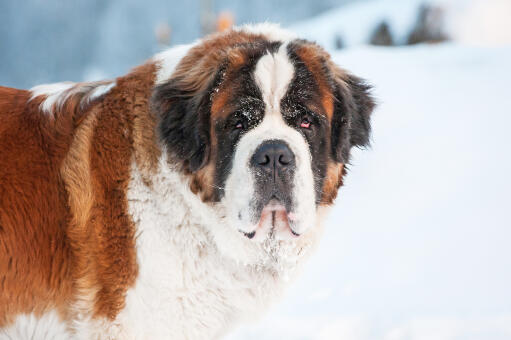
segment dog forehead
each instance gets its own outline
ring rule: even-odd
[[[254,72],[254,80],[260,91],[263,99],[267,107],[266,109],[267,113],[270,113],[280,109],[280,103],[294,77],[295,69],[293,64],[289,58],[287,52],[287,44],[281,45],[276,53],[269,52],[262,56],[257,63]]]
[[[296,108],[303,107],[331,121],[333,112],[334,96],[329,73],[329,66],[326,61],[329,57],[327,53],[314,44],[301,40],[297,40],[281,44],[277,51],[268,52],[260,57],[254,68],[253,75],[254,82],[260,93],[265,106],[265,115],[269,114],[289,116],[296,114]]]
[[[327,53],[313,44],[302,40],[294,40],[287,42],[265,42],[231,49],[227,66],[221,72],[221,80],[218,86],[212,89],[211,96],[211,111],[212,123],[226,119],[232,113],[243,113],[247,119],[269,115],[291,117],[303,108],[325,117],[329,122],[332,118],[334,99],[328,71],[328,65],[325,61],[328,57]]]

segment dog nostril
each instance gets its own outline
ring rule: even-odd
[[[270,157],[268,155],[264,155],[264,158],[263,159],[259,161],[259,165],[260,165],[264,166],[269,164],[270,162]]]
[[[244,232],[243,233],[247,238],[252,239],[255,235],[256,232],[254,231],[252,232],[248,232],[250,233]]]
[[[283,154],[279,156],[278,160],[281,165],[288,165],[292,162],[291,161],[290,157],[287,157],[287,156]]]

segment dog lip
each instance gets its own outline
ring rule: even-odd
[[[273,212],[280,211],[285,211],[286,209],[285,207],[278,199],[272,198],[263,209],[263,211],[269,211]]]
[[[298,237],[299,235],[300,237],[300,234],[296,232],[291,228],[289,228],[291,232],[293,235]]]
[[[238,229],[239,232],[249,239],[253,239],[262,233],[257,231],[259,230],[266,234],[266,232],[273,233],[277,232],[282,233],[286,228],[290,234],[295,237],[301,236],[302,234],[292,229],[297,216],[293,212],[289,212],[281,202],[281,201],[272,196],[262,210],[259,221],[255,229],[251,231],[245,231],[241,229]],[[266,221],[266,228],[262,223],[264,218]],[[276,218],[283,219],[278,222]],[[283,222],[286,226],[284,227]]]

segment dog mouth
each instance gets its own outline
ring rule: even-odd
[[[296,219],[294,213],[288,211],[284,204],[276,197],[272,196],[268,203],[262,209],[259,220],[252,231],[248,232],[240,230],[241,233],[250,239],[255,239],[264,240],[265,237],[270,236],[274,236],[280,239],[292,239],[301,235],[292,228]]]

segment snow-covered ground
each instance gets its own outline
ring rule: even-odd
[[[281,339],[402,340],[511,340],[511,215],[509,194],[511,190],[511,157],[510,147],[511,111],[510,107],[511,47],[491,48],[471,47],[450,43],[438,45],[392,48],[360,47],[333,53],[334,60],[340,65],[369,80],[375,87],[374,93],[380,104],[374,115],[373,147],[368,150],[355,150],[352,168],[329,219],[324,239],[299,280],[295,282],[282,303],[258,323],[238,330],[230,339]]]

